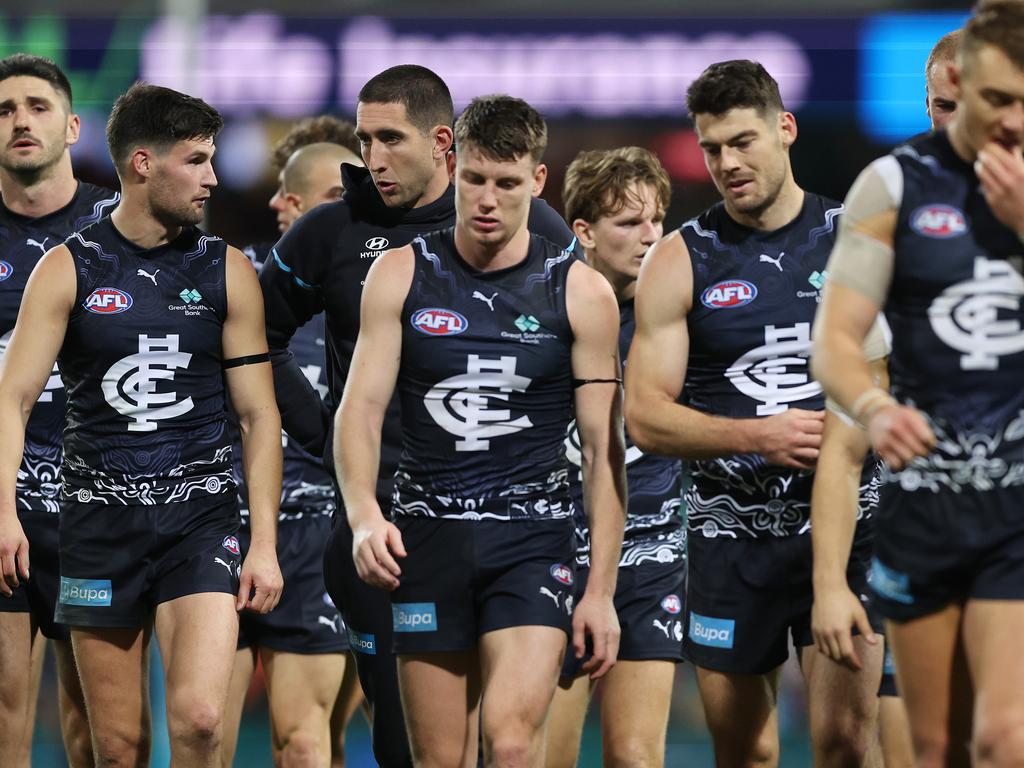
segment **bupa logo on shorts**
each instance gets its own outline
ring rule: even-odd
[[[98,314],[117,314],[127,311],[133,305],[133,300],[130,294],[115,288],[104,287],[95,289],[85,300],[83,305],[86,310]]]
[[[13,269],[12,265],[8,262],[0,259],[0,281],[4,281],[8,279],[13,273]]]
[[[357,652],[369,655],[376,655],[376,650],[375,635],[360,633],[348,628],[347,633],[348,638],[351,649]]]
[[[711,286],[704,291],[701,297],[701,303],[712,309],[729,309],[744,306],[752,302],[757,297],[757,289],[755,285],[743,280],[726,280]]]
[[[682,602],[680,597],[675,594],[670,594],[661,601],[661,608],[666,612],[673,615],[679,614],[682,609]]]
[[[468,327],[468,322],[465,317],[456,312],[441,308],[425,308],[417,311],[411,316],[411,324],[417,330],[425,334],[437,336],[457,335],[463,333]]]
[[[225,537],[222,543],[223,548],[233,555],[238,556],[240,552],[239,542],[237,537],[233,535],[230,535]]]
[[[438,630],[436,607],[434,602],[428,603],[392,603],[393,632],[433,632]]]
[[[574,573],[570,568],[563,564],[555,564],[550,567],[550,574],[557,582],[570,587],[574,582]]]
[[[919,207],[911,214],[910,224],[913,229],[920,234],[927,237],[941,239],[947,239],[959,236],[967,232],[967,224],[965,215],[957,208],[943,204],[933,204]]]
[[[870,577],[870,586],[877,594],[886,599],[905,604],[911,604],[915,601],[910,589],[910,580],[907,574],[897,571],[883,564],[876,558],[872,558]]]
[[[690,640],[700,645],[712,647],[729,649],[733,648],[735,631],[735,621],[730,619],[724,619],[704,616],[690,612],[689,635]]]
[[[80,579],[61,577],[59,602],[64,605],[97,607],[95,606],[110,606],[112,599],[112,590],[111,581],[107,579]]]

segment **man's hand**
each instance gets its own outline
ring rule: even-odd
[[[860,670],[863,666],[853,644],[851,628],[856,627],[867,642],[873,645],[877,642],[877,638],[872,630],[865,610],[858,597],[844,585],[826,591],[816,589],[812,612],[812,633],[818,650],[832,660],[852,670]]]
[[[1024,159],[1018,146],[1012,151],[995,142],[989,142],[980,150],[974,167],[987,202],[997,219],[1019,235],[1024,237]]]
[[[937,442],[934,434],[921,413],[911,407],[895,404],[880,407],[871,414],[867,424],[868,436],[875,451],[894,470],[904,469],[915,457],[926,457],[932,450]]]
[[[812,411],[795,408],[790,408],[783,412],[760,420],[756,453],[761,454],[769,464],[800,469],[813,469],[817,461],[824,428],[824,411]]]
[[[612,598],[594,595],[587,591],[576,606],[572,621],[572,649],[578,659],[584,656],[586,649],[585,635],[590,635],[592,643],[592,656],[582,667],[583,671],[589,673],[591,680],[597,680],[604,676],[616,662],[619,648],[620,636],[620,628]]]
[[[394,524],[388,521],[378,511],[365,522],[361,522],[353,525],[353,558],[359,577],[369,585],[392,591],[398,587],[401,570],[395,558],[405,558],[406,554],[400,531]]]
[[[275,548],[267,544],[252,543],[241,568],[239,589],[236,602],[236,610],[248,609],[261,614],[269,613],[279,602],[283,588],[283,579],[279,566]]]
[[[13,594],[13,589],[19,586],[19,573],[22,579],[29,579],[29,544],[16,513],[12,512],[0,515],[0,571],[2,575],[0,582],[0,594],[10,598]]]

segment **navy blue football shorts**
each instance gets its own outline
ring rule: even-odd
[[[757,539],[719,537],[709,538],[691,533],[688,539],[687,621],[684,636],[684,657],[697,666],[720,672],[742,674],[766,674],[784,663],[788,656],[789,636],[796,647],[812,646],[811,615],[813,599],[811,538],[809,534]],[[848,584],[855,595],[866,595],[867,570],[871,547],[870,528],[861,524],[858,528],[847,569]]]
[[[157,604],[193,594],[212,592],[237,593],[242,556],[238,539],[239,515],[236,493],[230,492],[172,504],[131,506],[71,501],[62,502],[60,516],[60,587],[55,620],[73,627],[140,627],[150,620]]]
[[[1024,593],[1024,487],[986,491],[965,488],[958,492],[904,491],[894,483],[883,487],[877,518],[877,536],[871,572],[871,586],[878,610],[886,619],[902,623],[933,613],[951,603],[969,600],[1023,600]]]
[[[575,541],[572,520],[459,520],[401,516],[394,520],[401,532],[408,556],[400,561],[400,585],[391,595],[394,651],[399,654],[474,649],[480,636],[488,632],[519,626],[553,626],[571,635],[571,617],[575,596]]]
[[[69,640],[68,628],[56,622],[54,617],[59,589],[60,569],[58,548],[59,532],[59,516],[55,512],[19,510],[18,517],[30,546],[30,578],[26,580],[19,578],[21,583],[10,599],[0,598],[0,612],[30,613],[32,623],[37,626],[46,638],[61,640]]]
[[[238,648],[257,647],[298,654],[342,653],[349,649],[346,630],[340,614],[325,590],[323,568],[325,546],[331,531],[331,517],[320,514],[279,522],[277,554],[285,585],[278,605],[267,615],[244,611],[240,615]],[[242,553],[248,552],[251,534],[249,526],[242,526],[239,535]]]

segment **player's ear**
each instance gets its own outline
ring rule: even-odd
[[[959,102],[962,97],[962,67],[955,61],[946,65],[948,74],[954,97],[954,101]]]
[[[73,145],[78,142],[80,134],[80,117],[76,114],[73,113],[68,116],[65,141],[68,146]]]
[[[532,196],[536,197],[540,195],[546,182],[548,172],[546,165],[539,162],[534,171]]]
[[[779,126],[780,134],[783,146],[788,149],[796,140],[798,132],[796,118],[791,112],[784,111],[779,114]]]
[[[433,146],[432,151],[435,159],[443,159],[452,148],[454,140],[453,132],[451,126],[439,125],[432,128],[433,140]]]
[[[456,164],[456,154],[454,150],[447,152],[446,159],[447,167],[450,181],[454,183]]]
[[[149,178],[152,174],[155,166],[154,157],[151,151],[145,148],[135,148],[129,157],[129,166],[140,176],[144,178]]]
[[[595,246],[591,224],[583,219],[577,218],[572,222],[571,227],[573,233],[584,250],[592,250]]]
[[[284,195],[284,199],[287,205],[297,212],[301,214],[304,210],[302,198],[298,195],[292,192],[286,192]]]

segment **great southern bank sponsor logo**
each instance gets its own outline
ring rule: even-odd
[[[436,608],[435,603],[392,603],[393,632],[430,632],[437,631],[438,627]]]
[[[357,652],[369,655],[376,655],[376,643],[374,634],[366,634],[357,632],[349,628],[347,631],[350,647]]]
[[[959,209],[945,204],[932,204],[919,207],[911,214],[910,221],[911,227],[918,233],[927,237],[939,239],[949,239],[966,233],[968,228],[965,216]]]
[[[757,289],[755,285],[747,281],[734,279],[720,282],[711,286],[704,291],[701,297],[702,304],[712,309],[730,309],[744,306],[752,302],[757,297]]]
[[[437,336],[456,335],[464,332],[468,327],[468,322],[465,317],[454,311],[441,308],[422,308],[413,314],[410,321],[414,328],[424,334]]]
[[[110,606],[112,599],[112,590],[111,581],[106,579],[80,579],[61,577],[59,602],[64,605],[85,606]]]
[[[87,311],[97,314],[116,314],[124,312],[131,308],[133,300],[130,294],[115,288],[107,287],[102,287],[94,290],[85,300],[83,306]]]
[[[724,619],[704,616],[691,612],[689,626],[689,637],[692,642],[705,646],[729,649],[733,648],[735,631],[735,621],[730,619]]]

